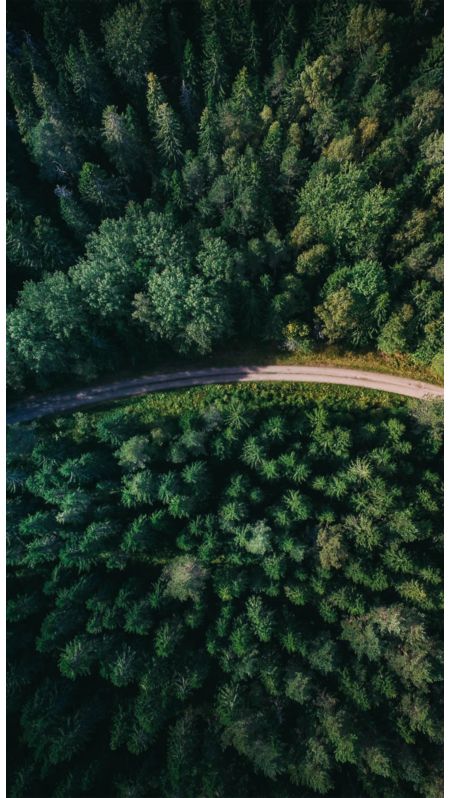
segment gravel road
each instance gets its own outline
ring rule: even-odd
[[[282,382],[329,383],[375,389],[420,399],[431,397],[443,397],[443,388],[417,380],[376,372],[317,366],[281,366],[261,366],[210,368],[144,376],[112,382],[98,386],[56,394],[29,398],[7,409],[7,423],[11,424],[30,420],[45,416],[71,411],[91,405],[106,403],[114,400],[154,392],[210,384],[238,382],[257,382],[261,381]]]

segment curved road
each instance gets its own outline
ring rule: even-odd
[[[151,392],[209,384],[240,382],[277,381],[326,383],[355,386],[380,390],[420,399],[431,397],[443,397],[443,388],[419,381],[383,373],[319,366],[259,366],[210,368],[146,376],[118,381],[99,386],[36,398],[32,397],[10,408],[7,412],[7,424],[31,420],[44,416],[74,410],[80,407],[103,403],[130,396],[142,395]]]

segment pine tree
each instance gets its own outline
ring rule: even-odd
[[[55,193],[59,200],[60,212],[61,216],[65,223],[74,233],[76,237],[84,241],[88,234],[94,231],[94,224],[90,221],[88,213],[82,206],[80,201],[76,198],[71,190],[64,186],[56,186]]]
[[[80,172],[78,186],[81,197],[87,202],[106,212],[116,210],[123,205],[124,199],[122,181],[118,178],[110,177],[101,167],[96,164],[85,162]]]
[[[118,5],[112,15],[103,24],[105,43],[105,56],[114,73],[124,84],[132,89],[143,87],[146,74],[151,67],[155,52],[162,41],[161,12],[159,4],[153,0],[140,1],[135,3]]]
[[[155,73],[151,72],[147,76],[147,95],[146,93],[148,115],[150,128],[154,130],[155,126],[155,120],[158,107],[166,101],[166,99],[158,78]]]
[[[270,125],[262,145],[262,157],[267,169],[269,179],[274,180],[277,176],[280,165],[282,152],[282,131],[279,122],[274,122]]]
[[[145,149],[142,134],[133,108],[128,105],[124,113],[118,113],[116,106],[107,106],[103,112],[102,119],[103,123],[102,127],[103,145],[113,165],[124,179],[136,178],[144,172],[148,171],[150,167],[149,154]]]
[[[224,98],[228,83],[228,72],[224,54],[220,38],[215,28],[204,34],[202,71],[204,76],[204,91],[207,104],[210,108],[214,108],[218,102]]]
[[[82,29],[79,34],[79,47],[71,45],[65,58],[65,66],[69,81],[75,94],[80,101],[83,113],[94,125],[98,125],[101,113],[111,95],[111,88],[100,59],[95,51],[93,44],[89,40]]]
[[[156,129],[155,136],[156,145],[163,158],[168,164],[173,165],[179,161],[183,152],[181,126],[172,108],[166,103],[162,103],[157,107],[155,121],[155,125]]]

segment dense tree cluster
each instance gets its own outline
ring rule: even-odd
[[[377,798],[441,798],[441,690],[441,477],[440,402],[412,412],[404,402],[351,404],[335,389],[316,402],[303,389],[241,386],[188,392],[186,400],[160,398],[102,413],[88,413],[9,429],[9,681],[11,798],[153,797],[218,798],[305,798],[317,795]],[[134,88],[133,71],[126,75]]]
[[[8,134],[9,138],[8,209],[10,384],[15,387],[50,384],[73,375],[86,379],[118,363],[132,363],[154,351],[203,353],[236,341],[272,341],[303,351],[321,341],[408,355],[441,371],[442,325],[442,62],[441,3],[437,0],[399,0],[367,3],[354,0],[141,0],[118,2],[114,0],[15,0],[8,10]]]

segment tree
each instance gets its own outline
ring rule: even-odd
[[[198,600],[200,594],[203,587],[204,582],[207,577],[207,572],[200,564],[187,555],[173,560],[170,565],[164,570],[164,577],[167,581],[166,592],[169,597],[183,601],[189,599]]]
[[[385,9],[368,9],[360,4],[351,9],[348,19],[346,30],[346,40],[350,48],[357,51],[361,54],[363,50],[369,47],[379,47],[382,42],[385,27],[388,18]]]
[[[124,84],[132,89],[143,87],[145,80],[145,75],[151,67],[155,52],[162,41],[161,12],[158,2],[150,1],[118,5],[113,14],[103,24],[105,43],[105,56],[114,73]]]
[[[316,308],[317,315],[323,325],[323,333],[327,340],[331,343],[349,338],[355,330],[357,323],[354,317],[354,308],[352,295],[350,289],[342,287],[329,294],[324,303]]]
[[[82,29],[79,33],[79,43],[77,48],[71,44],[65,57],[65,68],[74,93],[80,101],[83,112],[93,124],[98,124],[103,109],[111,96],[111,88],[99,55],[95,51],[94,45],[90,41]]]
[[[153,130],[155,127],[155,119],[158,107],[166,101],[165,95],[161,87],[160,82],[155,73],[149,72],[147,76],[147,90],[146,95],[149,124]]]
[[[17,307],[10,313],[8,321],[8,342],[10,347],[9,364],[12,374],[13,384],[21,386],[29,373],[36,375],[44,383],[57,374],[77,374],[85,378],[94,371],[92,361],[85,355],[88,336],[87,316],[83,307],[79,291],[65,274],[58,271],[46,277],[40,283],[27,282],[22,290]]]
[[[377,271],[377,266],[369,267],[371,275],[367,271],[363,274],[365,267],[362,262],[357,268],[361,278],[340,287],[329,287],[324,303],[316,308],[317,315],[323,324],[322,331],[329,341],[348,340],[355,346],[363,345],[376,337],[381,323],[385,320],[388,308],[389,298],[386,288],[384,277],[381,271]]]
[[[226,301],[216,283],[198,275],[189,278],[177,267],[167,267],[162,272],[152,275],[148,281],[146,294],[137,294],[134,303],[135,308],[134,317],[147,326],[155,335],[171,342],[177,351],[187,351],[191,349],[204,353],[209,351],[216,340],[220,340],[229,330],[229,312]]]
[[[301,175],[303,167],[300,155],[302,140],[299,124],[294,122],[289,128],[288,133],[287,144],[283,152],[280,167],[281,176],[283,180],[283,185],[284,189],[287,193],[291,193],[296,188],[297,180]]]
[[[305,100],[313,110],[318,111],[329,102],[331,94],[330,90],[332,83],[340,73],[341,67],[338,61],[334,61],[331,56],[321,55],[311,65],[306,65],[301,76],[301,83],[304,94]]]
[[[76,237],[84,241],[89,234],[94,231],[94,225],[90,220],[88,214],[72,191],[64,186],[56,186],[55,193],[59,200],[60,212],[61,216],[65,223],[74,233]]]
[[[178,351],[186,351],[190,348],[202,352],[209,352],[214,342],[229,334],[232,322],[230,300],[223,292],[223,286],[230,284],[233,278],[233,260],[231,250],[221,238],[207,238],[197,256],[197,273],[189,272],[187,268],[183,270],[170,262],[159,272],[153,272],[148,280],[146,293],[137,294],[134,301],[134,316],[157,336],[171,341]]]
[[[413,309],[411,305],[403,305],[399,310],[392,314],[383,327],[380,334],[378,346],[380,350],[388,354],[401,353],[409,351],[410,347],[410,323],[413,318]]]
[[[215,117],[212,111],[207,106],[202,112],[200,119],[198,128],[199,146],[199,154],[208,159],[209,164],[213,164],[219,153],[220,138],[218,134]]]
[[[264,140],[262,147],[262,157],[266,164],[269,178],[276,178],[280,165],[282,150],[282,132],[279,122],[273,122],[270,126]]]
[[[29,148],[32,160],[38,165],[42,178],[51,182],[62,179],[70,179],[79,169],[84,148],[84,144],[76,134],[70,120],[65,106],[45,76],[31,68],[33,93],[38,112],[32,120],[29,113],[23,127],[22,138]]]
[[[429,132],[434,126],[439,127],[441,122],[441,116],[443,108],[443,99],[441,93],[436,89],[430,89],[417,95],[414,102],[410,117],[410,122],[421,135]]]
[[[182,153],[181,130],[180,124],[172,108],[166,103],[162,103],[157,106],[155,121],[155,139],[157,147],[163,158],[168,164],[172,165],[178,162]]]
[[[131,476],[125,478],[122,495],[122,500],[125,505],[129,507],[134,507],[143,504],[149,505],[153,504],[158,492],[158,482],[155,478],[153,473],[147,469],[144,469]]]
[[[132,471],[143,468],[151,459],[151,447],[148,438],[142,435],[130,437],[126,442],[124,442],[117,453],[117,458],[120,466],[125,469]]]
[[[330,247],[342,265],[345,259],[376,257],[380,252],[384,240],[395,219],[395,198],[392,192],[377,186],[371,189],[363,172],[356,166],[349,164],[334,175],[317,170],[300,192],[299,205],[301,217],[310,224],[316,238]]]
[[[24,219],[7,219],[6,237],[8,257],[11,264],[18,268],[22,268],[31,273],[48,272],[65,268],[70,262],[73,255],[71,250],[67,243],[61,235],[58,229],[48,217],[35,216],[31,228]]]
[[[41,0],[40,9],[42,14],[43,30],[49,53],[51,58],[55,65],[56,69],[63,70],[66,55],[71,42],[73,33],[77,28],[78,19],[75,10],[67,0]]]
[[[145,228],[144,217],[139,213],[135,214],[134,209],[130,208],[124,217],[116,220],[108,219],[102,222],[98,230],[88,241],[85,256],[73,267],[72,280],[82,294],[86,303],[94,313],[105,319],[114,319],[114,325],[127,325],[131,312],[131,302],[135,292],[143,285],[143,275],[133,266],[140,253],[136,241],[136,227],[140,218]]]
[[[226,225],[241,235],[253,235],[264,223],[268,215],[266,202],[263,191],[263,177],[260,165],[252,147],[248,146],[243,154],[239,157],[231,168],[230,175],[233,197],[232,205],[226,216]]]
[[[149,153],[145,150],[143,139],[135,113],[129,104],[121,115],[115,106],[107,106],[103,111],[102,119],[103,123],[102,130],[104,148],[113,165],[124,179],[137,178],[142,171],[147,172],[150,166]]]
[[[182,129],[179,121],[175,113],[167,101],[157,76],[153,73],[149,73],[147,77],[147,105],[149,121],[156,145],[162,157],[163,162],[172,167],[179,161],[183,150],[182,143]]]
[[[225,139],[231,144],[241,146],[252,139],[256,131],[258,123],[257,113],[258,109],[258,96],[249,76],[247,68],[243,67],[236,77],[231,89],[230,98],[220,108],[221,125],[225,133]]]
[[[270,13],[267,18],[267,25],[270,32],[270,48],[276,58],[287,62],[291,56],[297,36],[297,17],[295,7],[286,0],[278,0],[270,9]]]
[[[120,179],[108,176],[102,168],[96,164],[88,162],[84,163],[79,176],[78,188],[82,199],[91,204],[106,212],[114,211],[123,205],[124,200],[122,183]]]
[[[228,71],[219,35],[216,30],[212,29],[204,35],[203,52],[203,61],[204,89],[206,100],[208,107],[213,108],[217,102],[223,99],[228,83]]]

